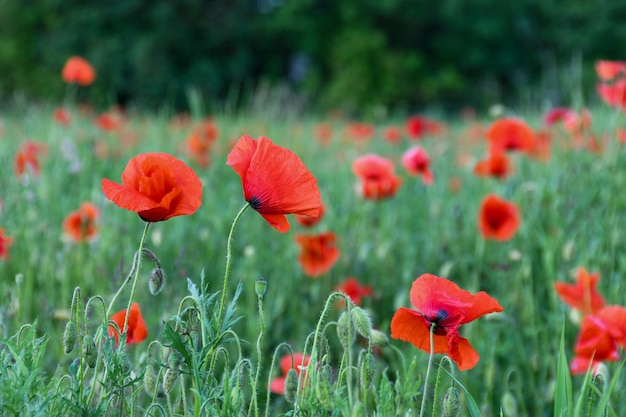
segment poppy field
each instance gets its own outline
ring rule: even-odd
[[[97,73],[86,60],[75,58],[64,67],[60,79],[69,86],[66,102],[51,104],[16,104],[0,114],[0,266],[3,301],[0,305],[0,415],[127,416],[306,416],[621,416],[625,401],[623,368],[626,342],[626,201],[623,197],[626,132],[624,124],[626,62],[598,61],[597,106],[539,108],[522,112],[504,108],[486,115],[467,109],[454,118],[425,114],[358,120],[337,112],[324,117],[280,117],[280,111],[207,114],[198,102],[190,115],[111,108],[102,112],[77,99],[81,90],[97,80]]]

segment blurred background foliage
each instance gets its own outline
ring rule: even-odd
[[[98,105],[127,104],[156,107],[166,104],[184,110],[190,88],[201,95],[209,105],[242,108],[261,88],[280,89],[310,109],[340,108],[350,111],[366,111],[379,108],[414,111],[437,102],[447,109],[487,105],[495,102],[548,99],[554,104],[579,104],[591,92],[583,90],[582,85],[593,86],[593,62],[598,59],[626,59],[626,1],[605,0],[524,0],[511,2],[498,0],[447,0],[443,2],[399,0],[232,0],[226,1],[166,0],[0,0],[0,97],[6,100],[16,94],[37,99],[62,99],[67,92],[59,74],[64,63],[71,54],[85,56],[99,72],[96,84],[78,93]]]

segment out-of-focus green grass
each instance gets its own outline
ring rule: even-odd
[[[490,415],[498,415],[500,399],[507,390],[516,397],[521,415],[550,415],[561,331],[565,322],[566,353],[571,354],[578,328],[568,319],[568,311],[552,289],[556,280],[570,280],[578,265],[603,275],[598,288],[610,304],[626,305],[626,238],[625,157],[623,147],[612,135],[618,123],[613,111],[596,109],[592,129],[597,136],[608,135],[608,145],[602,154],[556,146],[548,163],[514,155],[515,172],[504,181],[474,177],[471,162],[461,167],[457,162],[464,153],[479,159],[485,154],[485,142],[468,147],[461,140],[466,123],[452,119],[446,136],[420,141],[431,155],[436,182],[425,188],[419,178],[409,177],[398,162],[403,152],[414,144],[405,137],[397,147],[383,141],[379,132],[373,140],[359,144],[342,137],[343,120],[333,120],[334,136],[329,146],[322,146],[312,137],[313,127],[319,120],[271,120],[256,116],[214,115],[220,134],[212,154],[212,164],[203,170],[190,162],[204,183],[203,205],[197,213],[153,225],[146,246],[156,253],[168,275],[166,289],[154,298],[147,290],[147,263],[137,296],[148,325],[150,339],[159,337],[162,320],[173,314],[185,293],[187,276],[198,283],[203,269],[213,291],[221,291],[227,233],[234,215],[244,203],[239,177],[225,163],[227,153],[240,135],[265,136],[297,153],[316,177],[328,212],[313,231],[333,231],[338,235],[341,258],[328,274],[313,280],[303,275],[298,264],[294,235],[308,232],[291,219],[292,230],[284,235],[273,230],[254,210],[247,211],[238,225],[233,243],[231,292],[239,281],[244,284],[238,312],[244,317],[236,331],[251,343],[259,332],[253,280],[262,276],[268,280],[265,308],[267,358],[278,343],[286,341],[301,350],[306,336],[314,327],[326,297],[343,280],[351,275],[374,288],[376,294],[362,303],[371,312],[374,326],[388,334],[391,317],[398,306],[410,306],[408,296],[412,281],[423,273],[441,274],[473,292],[483,289],[501,302],[505,312],[464,326],[464,333],[482,357],[477,367],[457,376]],[[165,151],[189,161],[182,145],[192,125],[173,129],[166,114],[128,114],[128,128],[139,140],[129,148],[122,147],[116,134],[99,131],[92,123],[92,117],[72,110],[73,122],[68,128],[54,123],[49,106],[31,106],[1,115],[4,129],[0,137],[0,197],[3,201],[0,224],[14,240],[9,259],[0,263],[3,335],[12,334],[20,325],[38,319],[39,327],[51,340],[50,370],[64,361],[60,339],[73,288],[79,285],[85,297],[99,294],[109,299],[127,273],[144,224],[136,214],[120,209],[104,198],[99,186],[103,177],[118,181],[128,159],[140,152]],[[394,160],[404,181],[396,197],[383,201],[364,201],[355,194],[351,163],[357,156],[373,151]],[[521,208],[522,226],[512,241],[501,243],[483,240],[478,231],[477,216],[480,200],[490,192],[515,202]],[[92,201],[101,208],[99,237],[90,245],[78,245],[63,239],[62,220],[83,201]],[[42,174],[26,183],[13,174],[13,158],[21,142],[27,138],[48,144],[49,152],[41,158]],[[404,342],[391,341],[409,356],[415,355],[426,364],[427,355]],[[380,360],[394,369],[401,365],[393,351],[383,349]],[[107,142],[110,156],[100,159],[93,149],[97,141]],[[81,163],[76,173],[69,170],[72,151]],[[453,177],[461,179],[461,188],[454,193],[448,184]],[[527,120],[535,127],[541,126],[538,116],[528,115]],[[626,401],[621,389],[614,390],[614,401]],[[23,274],[23,283],[16,285],[16,275]],[[123,296],[118,309],[126,307]],[[138,355],[142,345],[132,347]]]

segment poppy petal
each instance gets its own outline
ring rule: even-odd
[[[462,323],[464,324],[472,321],[484,315],[491,313],[498,312],[502,312],[503,308],[497,300],[489,295],[485,291],[481,291],[473,295],[474,299],[474,302],[470,309],[466,312],[465,317]]]
[[[453,361],[458,365],[461,371],[472,369],[478,362],[480,358],[478,354],[471,345],[468,340],[459,336],[449,340],[454,340],[453,344],[450,348],[448,354]]]
[[[396,312],[393,317],[390,325],[392,338],[402,340],[411,343],[416,347],[428,353],[430,350],[430,331],[422,314],[417,311],[410,309],[401,307]],[[447,337],[444,335],[433,334],[434,340],[434,353],[439,354],[448,352],[448,346]]]

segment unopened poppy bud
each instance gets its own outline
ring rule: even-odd
[[[357,331],[361,336],[367,339],[370,339],[372,330],[372,326],[371,321],[367,313],[361,308],[357,306],[353,306],[350,311],[351,313],[352,320]]]
[[[354,342],[356,337],[356,332],[352,329],[353,323],[351,317],[348,313],[344,311],[340,316],[337,322],[337,331],[338,337],[343,348],[347,350],[351,347]]]
[[[297,394],[298,384],[298,374],[294,368],[291,368],[287,373],[285,380],[285,388],[284,395],[286,400],[290,403],[294,403]]]
[[[505,417],[517,417],[518,415],[517,401],[511,392],[507,391],[502,397],[501,401],[501,405],[502,411]]]
[[[450,386],[446,392],[443,399],[443,406],[442,417],[457,417],[459,413],[461,404],[459,396],[457,389],[453,386]]]
[[[83,358],[86,362],[90,368],[94,368],[96,365],[98,354],[96,346],[92,336],[88,334],[83,338]]]
[[[154,397],[157,387],[157,376],[153,366],[148,364],[145,369],[143,381],[145,390],[149,395]]]
[[[234,386],[231,390],[230,400],[233,407],[235,411],[239,412],[241,409],[243,405],[243,393],[241,387],[238,386]]]
[[[171,369],[167,369],[164,375],[163,384],[163,389],[166,394],[167,394],[171,391],[175,384],[178,378],[179,373],[177,370]]]
[[[259,277],[255,282],[255,291],[257,295],[259,298],[263,298],[264,294],[266,293],[267,285],[267,281],[265,278]]]
[[[181,363],[182,361],[182,356],[179,352],[175,350],[171,350],[168,356],[168,364],[171,369],[177,369]]]
[[[362,358],[360,369],[360,380],[363,390],[367,390],[371,385],[373,381],[376,367],[374,355],[368,352]]]
[[[63,341],[64,351],[66,355],[72,352],[76,343],[77,339],[77,328],[76,324],[72,321],[68,321],[65,328],[63,335]]]
[[[607,367],[604,363],[599,363],[594,370],[594,376],[593,381],[596,385],[601,393],[605,393],[609,380],[609,371]]]
[[[152,270],[149,277],[148,286],[149,290],[152,295],[156,295],[161,292],[165,285],[166,277],[165,271],[161,268],[156,267]]]
[[[382,332],[378,330],[372,329],[371,337],[371,341],[372,345],[379,347],[385,347],[389,345],[389,341],[385,333]]]
[[[331,387],[331,378],[332,370],[330,365],[324,365],[318,375],[316,386],[316,392],[317,398],[323,407],[327,410],[331,410],[334,408],[333,403]]]

